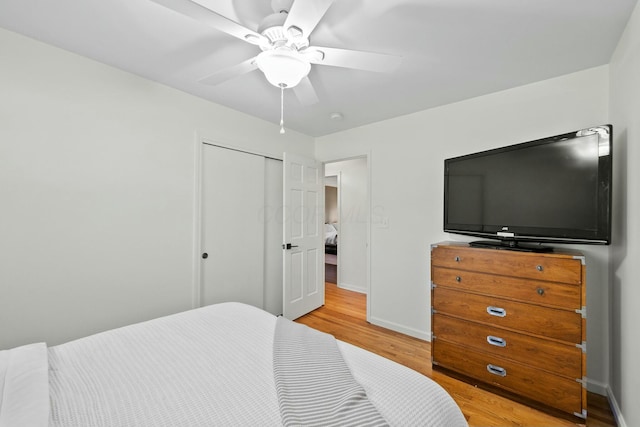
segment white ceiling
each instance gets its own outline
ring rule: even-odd
[[[311,136],[319,136],[608,63],[615,47],[637,0],[336,0],[310,36],[311,44],[316,45],[398,55],[403,58],[400,66],[394,73],[386,74],[313,64],[309,76],[321,102],[303,107],[292,93],[285,91],[285,126]],[[215,86],[207,86],[197,82],[202,77],[255,56],[259,48],[147,0],[0,0],[0,26],[277,124],[280,112],[280,90],[269,84],[259,69]],[[197,0],[202,4],[252,29],[256,29],[261,19],[272,12],[270,0]],[[341,122],[329,119],[333,111],[343,114]]]

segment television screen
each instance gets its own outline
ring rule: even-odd
[[[502,240],[504,244],[516,248],[521,241],[540,242],[609,244],[611,225],[611,145],[612,125],[602,125],[573,132],[445,160],[444,215],[444,230],[448,232]]]

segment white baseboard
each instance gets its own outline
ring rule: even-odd
[[[609,387],[608,384],[607,384],[587,378],[587,391],[592,392],[603,396],[607,396]]]
[[[414,337],[420,339],[431,342],[431,334],[411,328],[406,327],[406,326],[383,320],[372,316],[370,319],[370,322],[375,325],[379,326]]]
[[[606,388],[607,393],[606,394],[608,398],[611,408],[613,414],[616,421],[618,427],[628,427],[624,419],[621,411],[617,401],[610,387],[608,385]]]
[[[346,283],[342,282],[342,283],[337,284],[338,287],[346,290],[360,293],[365,294],[367,293],[365,288],[359,287]]]
[[[617,401],[609,385],[596,381],[588,379],[587,382],[587,387],[588,391],[602,395],[607,397],[614,417],[616,421],[617,427],[628,427],[624,419],[621,411]]]

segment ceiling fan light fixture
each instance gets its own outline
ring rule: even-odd
[[[261,52],[256,58],[256,64],[263,73],[269,82],[274,86],[281,88],[290,88],[294,87],[305,77],[309,74],[311,67],[311,63],[297,53],[286,47],[273,50]]]

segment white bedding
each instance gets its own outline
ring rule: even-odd
[[[337,245],[338,234],[337,225],[332,223],[325,223],[325,244]]]
[[[27,426],[47,426],[49,412],[47,349],[45,343],[35,343],[7,350],[0,351],[0,427]]]
[[[282,424],[274,382],[272,348],[276,317],[259,309],[239,303],[222,303],[117,329],[49,348],[50,426],[213,426],[265,426]],[[342,342],[337,343],[354,377],[365,389],[370,400],[391,425],[414,426],[466,426],[464,417],[450,396],[436,383],[412,370],[366,351]]]

